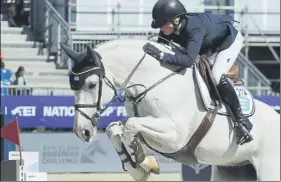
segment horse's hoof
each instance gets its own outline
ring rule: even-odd
[[[156,174],[160,174],[160,165],[157,159],[154,155],[148,155],[146,158],[148,159],[151,170],[150,168],[150,172]]]
[[[148,172],[156,174],[160,174],[160,167],[159,163],[157,159],[154,155],[149,155],[147,156],[146,156],[144,161],[143,162],[139,164],[142,168]]]

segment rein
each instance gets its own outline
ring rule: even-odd
[[[99,87],[98,100],[96,104],[75,104],[75,110],[76,110],[81,113],[84,117],[90,120],[93,126],[97,126],[98,124],[98,120],[103,112],[114,102],[118,100],[119,102],[123,102],[123,103],[127,100],[133,104],[133,108],[135,117],[139,116],[138,108],[137,107],[138,105],[150,90],[151,90],[169,78],[185,69],[185,67],[181,67],[177,69],[171,73],[147,88],[142,84],[135,84],[128,86],[127,86],[129,82],[140,65],[144,59],[146,55],[146,51],[144,54],[137,64],[130,73],[121,86],[120,91],[121,89],[121,93],[124,93],[124,99],[120,99],[120,95],[117,90],[113,83],[103,74],[102,73],[98,75],[99,77]],[[103,108],[101,108],[102,86],[103,81],[104,79],[106,83],[114,92],[114,96],[112,100]],[[145,90],[137,95],[135,96],[129,95],[129,89],[137,86],[141,86],[141,87],[145,88]],[[92,117],[89,116],[82,111],[81,112],[80,108],[97,108],[97,112],[94,113]],[[99,70],[101,73],[101,68],[100,67],[96,67],[82,73],[73,73],[72,71],[72,74],[77,75],[81,75],[87,73],[88,73],[94,70]],[[183,51],[170,41],[160,36],[157,36],[169,42],[180,51],[183,52]],[[149,36],[148,40],[153,37],[155,36]]]
[[[137,107],[138,105],[150,90],[151,90],[172,76],[182,71],[186,67],[181,67],[177,69],[170,74],[158,81],[146,89],[146,88],[144,85],[140,84],[136,84],[126,87],[128,83],[146,56],[146,51],[143,56],[137,64],[130,73],[122,85],[120,89],[123,91],[125,91],[125,98],[124,102],[125,102],[127,97],[128,99],[128,100],[132,102],[133,106],[134,114],[137,118],[139,115],[138,109]],[[128,89],[136,86],[141,86],[145,88],[145,91],[142,92],[136,96],[127,96],[126,93],[128,93]],[[152,37],[158,37],[168,42],[173,46],[179,50],[180,52],[184,54],[184,52],[177,46],[171,41],[161,36],[157,35],[153,35],[148,38],[149,41]]]

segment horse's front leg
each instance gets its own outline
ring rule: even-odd
[[[142,137],[150,141],[151,147],[157,150],[173,152],[178,150],[180,148],[178,140],[178,133],[174,121],[169,118],[163,118],[141,117],[130,117],[124,125],[123,130],[124,138],[130,142],[131,142],[131,148],[133,149],[135,157],[135,161],[143,168],[148,171],[158,174],[160,169],[159,164],[155,156],[150,155],[148,156],[144,153],[144,149],[142,147],[140,138],[138,137],[140,133]]]
[[[146,171],[132,160],[131,156],[128,152],[121,139],[122,135],[123,124],[120,122],[113,122],[106,128],[106,132],[108,137],[112,143],[116,150],[121,160],[123,166],[122,166],[124,171],[128,171],[133,178],[138,181],[146,181],[149,177],[150,173]]]

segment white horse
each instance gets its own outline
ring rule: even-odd
[[[123,169],[128,171],[135,180],[147,180],[151,172],[158,173],[160,168],[156,158],[152,156],[147,156],[142,148],[141,142],[163,155],[184,164],[193,164],[197,163],[209,165],[213,165],[212,180],[251,180],[256,179],[264,181],[280,181],[280,115],[268,105],[252,98],[248,90],[240,86],[238,90],[240,101],[244,98],[248,107],[243,109],[243,113],[248,116],[253,125],[251,132],[254,140],[241,146],[236,144],[236,136],[233,130],[231,119],[223,107],[217,111],[211,104],[211,100],[207,88],[195,66],[174,72],[179,68],[171,65],[161,65],[152,57],[144,54],[142,47],[148,40],[117,40],[103,44],[94,50],[88,46],[87,52],[80,54],[61,44],[64,51],[75,62],[70,77],[70,84],[75,93],[75,121],[74,131],[79,138],[86,142],[92,142],[96,139],[98,119],[100,115],[117,96],[116,88],[123,88],[125,95],[125,104],[128,115],[127,121],[115,121],[107,127],[106,131],[122,161]],[[165,52],[173,53],[169,48],[153,41],[148,41]],[[134,153],[135,157],[128,152],[124,141],[128,141]],[[254,167],[256,173],[245,173],[248,167]],[[150,86],[164,78],[166,78],[150,90]],[[137,64],[139,64],[134,73],[128,77]],[[237,172],[232,176],[232,166]],[[244,173],[239,176],[237,170]],[[240,168],[234,166],[245,166]]]

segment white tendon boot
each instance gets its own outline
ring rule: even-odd
[[[106,132],[108,137],[112,143],[116,150],[122,162],[123,167],[124,171],[128,171],[131,176],[137,181],[145,181],[149,178],[150,174],[150,173],[145,170],[134,162],[131,158],[131,157],[127,151],[127,150],[121,140],[123,124],[120,122],[113,122],[106,128]]]

